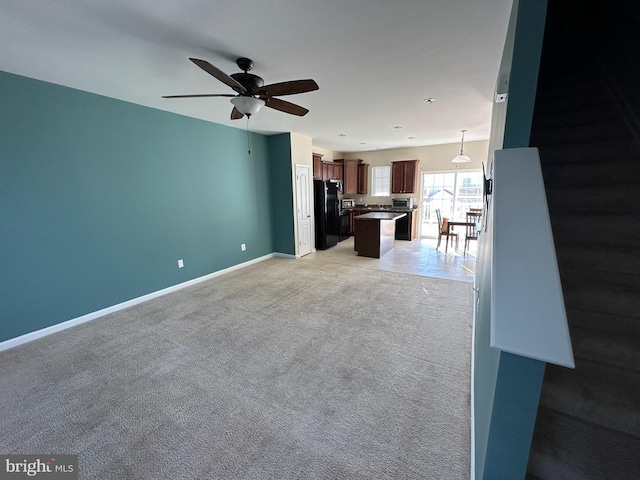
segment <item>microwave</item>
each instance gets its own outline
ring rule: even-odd
[[[414,199],[412,198],[395,198],[393,199],[392,200],[392,205],[393,207],[402,208],[413,208],[414,204]]]
[[[354,208],[356,205],[356,200],[354,199],[342,199],[342,207],[343,209]]]

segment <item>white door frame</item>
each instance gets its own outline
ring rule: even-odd
[[[300,257],[311,253],[312,225],[311,195],[310,191],[311,185],[311,169],[309,165],[301,164],[295,164],[296,190],[296,256]]]

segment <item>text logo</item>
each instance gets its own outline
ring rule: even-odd
[[[0,480],[38,479],[55,480],[78,480],[78,455],[0,455]]]

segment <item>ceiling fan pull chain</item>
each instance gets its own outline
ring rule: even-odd
[[[249,116],[247,116],[246,119],[246,127],[247,139],[248,151],[248,155],[251,155],[250,144],[250,138],[248,124],[249,126]]]

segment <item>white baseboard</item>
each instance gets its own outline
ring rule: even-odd
[[[470,480],[476,480],[476,456],[475,421],[475,355],[476,333],[476,310],[474,307],[472,323],[471,346],[470,391],[470,475]],[[475,287],[475,277],[474,280],[474,286],[473,305],[476,306],[478,293]]]
[[[221,270],[178,284],[127,301],[56,324],[51,326],[0,342],[0,352],[30,342],[37,339],[72,327],[104,316],[136,305],[181,289],[216,277],[247,266],[275,257],[295,258],[295,256],[283,254],[273,253]]]
[[[289,254],[279,253],[275,252],[277,253],[272,254],[273,256],[283,258],[287,258],[294,259],[301,258],[298,256]]]

